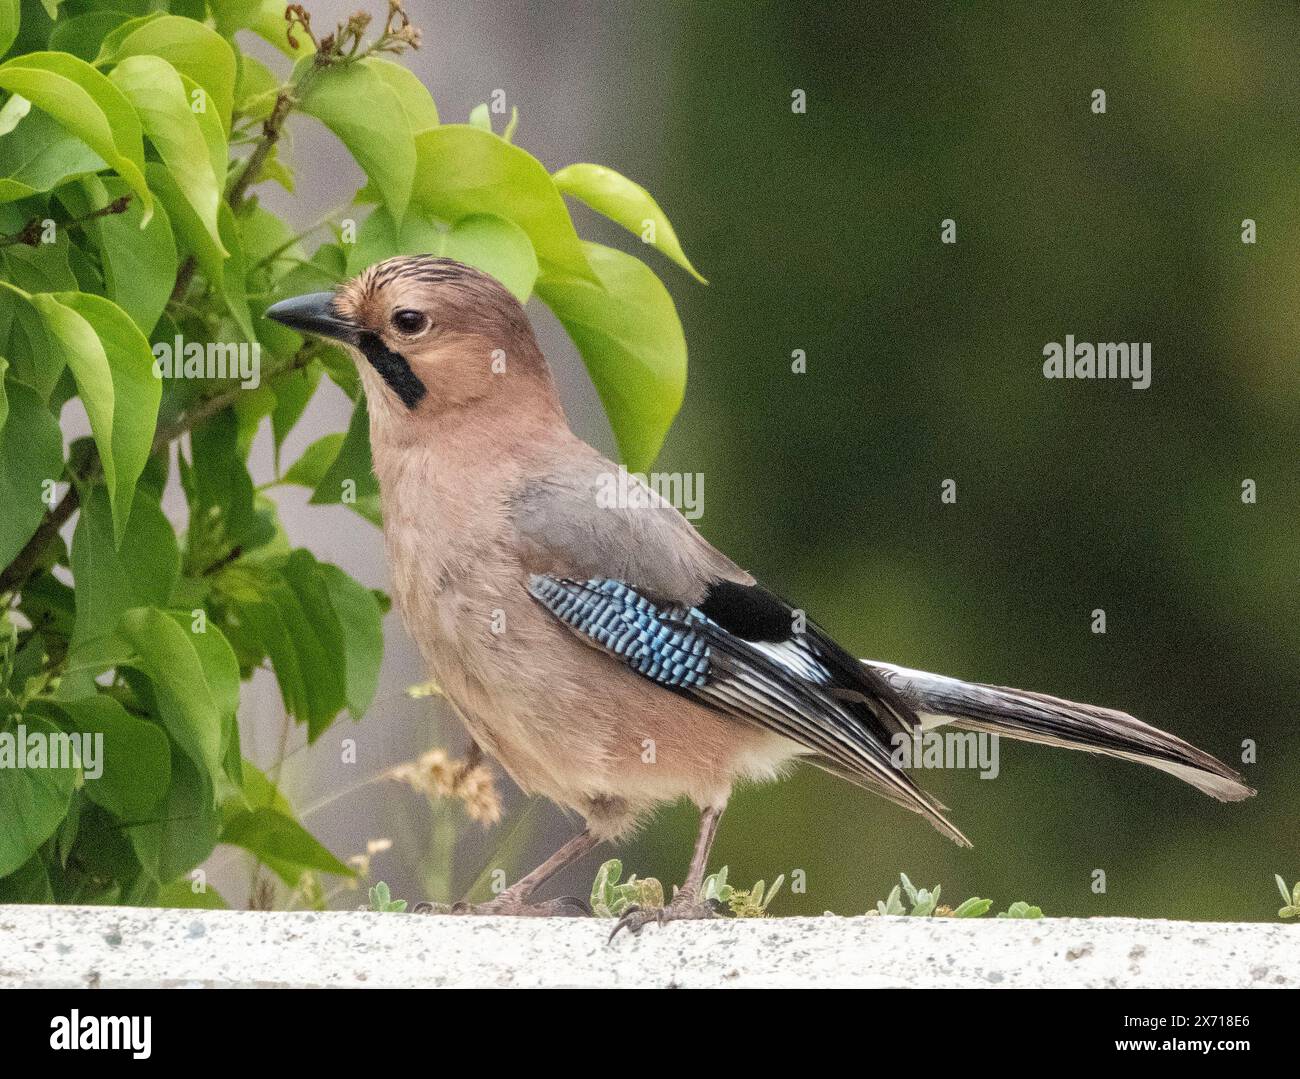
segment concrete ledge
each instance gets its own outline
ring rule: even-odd
[[[1151,987],[1300,987],[1300,927],[1261,923],[1200,923],[1123,919],[982,920],[821,917],[651,925],[637,939],[624,934],[608,947],[609,921],[425,916],[360,912],[279,913],[80,907],[0,906],[0,987],[542,987],[546,986],[645,987]]]

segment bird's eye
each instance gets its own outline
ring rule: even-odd
[[[392,315],[391,322],[398,331],[404,334],[415,334],[425,329],[428,323],[428,318],[424,313],[411,309],[399,309]]]

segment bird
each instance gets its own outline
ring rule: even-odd
[[[451,259],[410,254],[381,261],[333,290],[284,299],[265,310],[266,318],[343,346],[355,360],[365,397],[393,596],[432,676],[474,739],[528,795],[540,795],[582,818],[585,826],[542,863],[486,903],[457,907],[468,913],[535,915],[582,913],[578,900],[534,900],[543,882],[599,845],[625,837],[658,806],[685,798],[700,811],[698,834],[683,882],[663,909],[627,911],[615,929],[717,916],[701,890],[718,824],[736,784],[777,779],[802,760],[916,813],[962,847],[971,845],[937,800],[920,788],[894,752],[900,742],[942,726],[1122,758],[1165,771],[1223,802],[1253,795],[1241,776],[1210,754],[1129,714],[1029,691],[969,682],[854,656],[832,636],[709,543],[677,509],[647,485],[636,500],[601,497],[619,466],[578,437],[567,422],[552,374],[521,303],[491,275]]]

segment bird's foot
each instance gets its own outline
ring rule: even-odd
[[[590,905],[581,898],[569,896],[533,903],[511,895],[507,892],[487,902],[473,904],[460,902],[453,905],[426,903],[417,904],[412,912],[419,914],[479,915],[522,917],[589,917],[593,914]]]
[[[686,920],[707,920],[721,917],[717,903],[699,901],[692,892],[680,890],[668,905],[658,908],[643,908],[635,905],[626,910],[610,934],[609,942],[624,928],[636,936],[645,925],[652,923],[663,924],[671,921]]]

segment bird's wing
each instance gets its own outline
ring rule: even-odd
[[[942,806],[920,790],[892,759],[893,737],[911,732],[919,722],[914,712],[883,678],[845,652],[830,637],[712,548],[674,508],[664,505],[625,510],[597,503],[585,468],[527,483],[512,507],[533,597],[585,642],[607,652],[640,675],[734,717],[787,737],[810,751],[814,763],[926,816],[938,829],[965,846],[969,841],[942,816]]]

